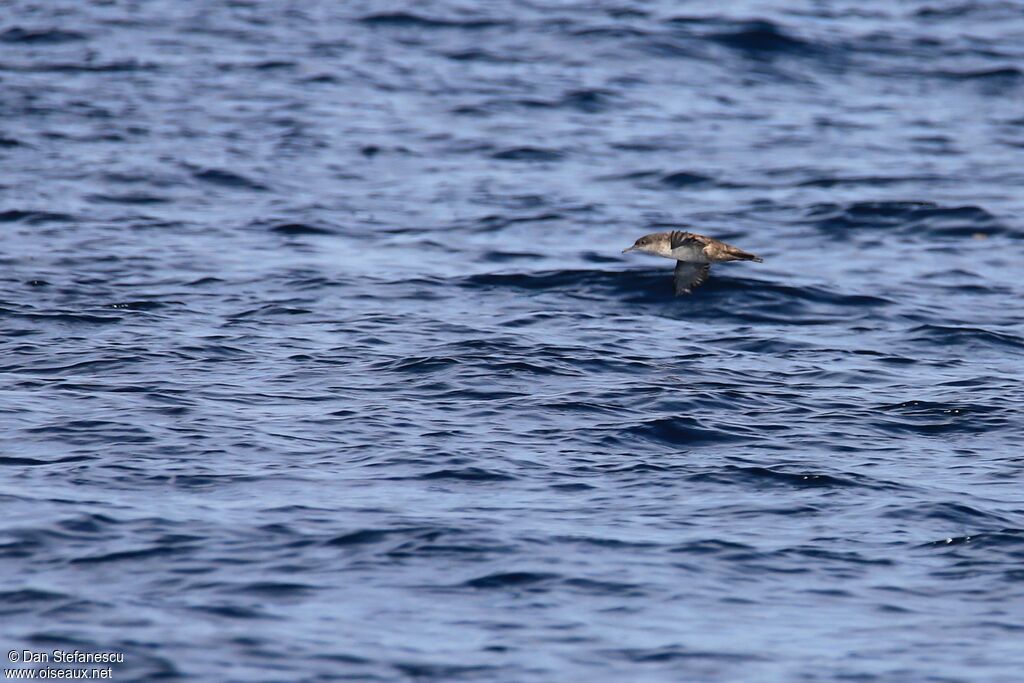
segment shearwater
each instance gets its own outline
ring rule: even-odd
[[[648,234],[636,240],[633,246],[626,249],[621,253],[636,251],[673,259],[677,261],[674,272],[674,291],[676,295],[688,294],[707,280],[711,263],[734,261],[746,261],[763,262],[762,258],[718,240],[702,235],[678,230]]]

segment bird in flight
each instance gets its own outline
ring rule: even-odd
[[[676,295],[688,294],[707,280],[711,264],[720,262],[737,261],[747,261],[762,262],[762,258],[707,236],[677,230],[677,231],[653,233],[637,239],[634,245],[622,251],[647,253],[676,260],[674,275],[674,291]]]

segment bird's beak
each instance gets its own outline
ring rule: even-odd
[[[637,248],[634,246],[630,246],[632,247],[627,248],[622,251],[623,254],[634,251]]]

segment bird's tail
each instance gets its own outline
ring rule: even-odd
[[[731,246],[727,254],[732,257],[732,260],[751,261],[760,263],[764,261],[762,258],[756,255]]]

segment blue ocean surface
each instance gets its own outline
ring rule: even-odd
[[[215,681],[1020,683],[1024,672],[1024,2],[992,0],[489,1],[7,0],[0,7],[0,638],[1,650],[122,652],[113,681]],[[722,264],[693,295],[673,297],[671,261],[621,252],[643,234],[676,228],[713,236],[764,257],[764,263]]]

